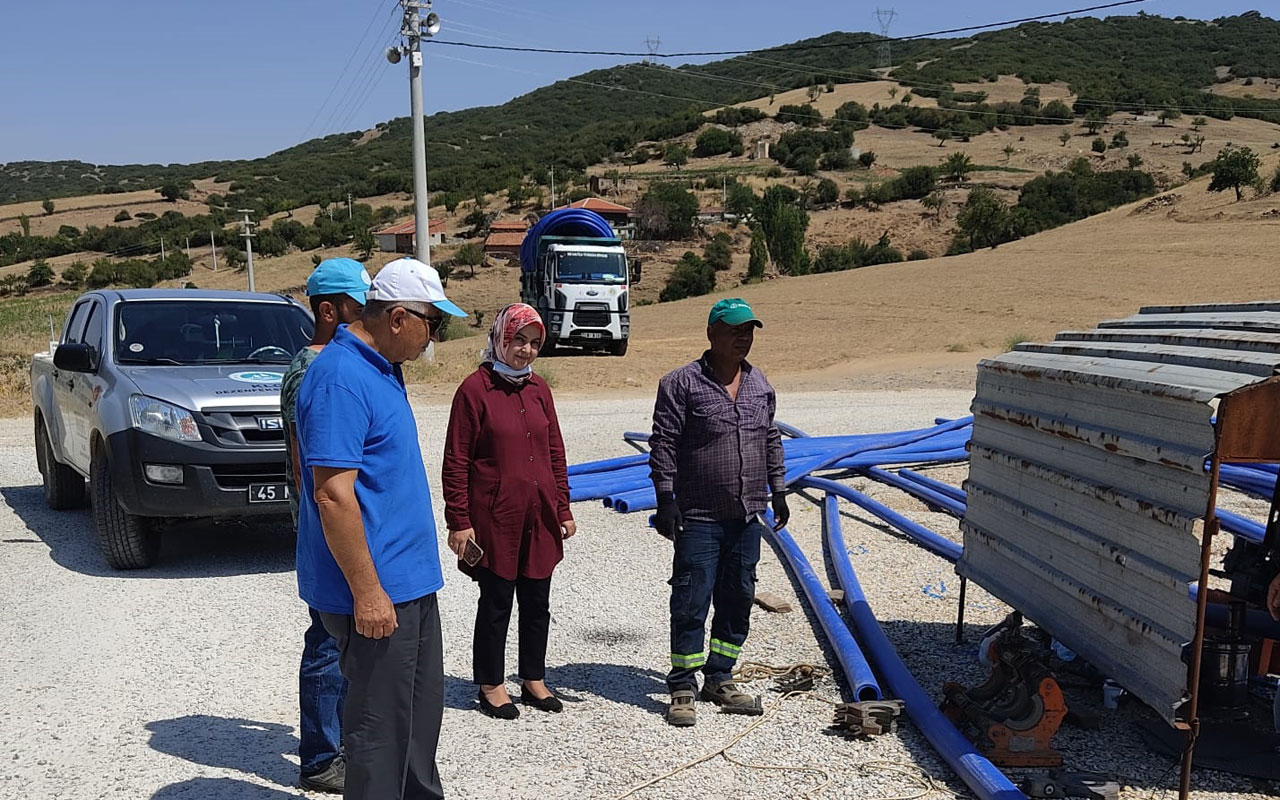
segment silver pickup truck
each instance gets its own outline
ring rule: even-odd
[[[87,489],[98,537],[107,562],[116,569],[143,568],[155,563],[161,530],[174,519],[235,518],[288,513],[284,466],[285,453],[279,403],[280,380],[293,355],[308,343],[314,327],[309,310],[289,298],[272,294],[189,290],[104,290],[85,293],[70,310],[59,341],[33,359],[31,374],[36,449],[46,500],[51,509],[66,509],[84,505]]]

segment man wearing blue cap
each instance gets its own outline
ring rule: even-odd
[[[431,800],[444,797],[435,757],[443,711],[442,635],[436,593],[443,587],[435,522],[414,416],[397,365],[420,357],[442,327],[445,315],[467,316],[446,297],[437,271],[413,258],[401,258],[386,265],[374,276],[360,320],[338,328],[330,344],[315,358],[300,387],[297,410],[301,494],[315,499],[300,506],[297,572],[300,597],[319,612],[325,628],[338,643],[340,669],[350,684],[343,711],[344,795],[348,800]]]
[[[325,629],[317,611],[309,607],[311,623],[304,636],[304,648],[299,671],[300,733],[300,787],[313,791],[342,793],[346,766],[341,754],[341,709],[348,685],[339,668],[337,643]],[[298,524],[298,476],[300,471],[296,438],[296,410],[298,390],[311,363],[332,338],[340,324],[347,324],[359,320],[371,279],[362,264],[348,257],[323,260],[308,278],[306,289],[315,322],[314,332],[310,344],[296,355],[283,378],[281,386],[281,407],[287,451],[286,470],[290,506],[295,532]]]
[[[731,674],[748,633],[765,509],[771,502],[776,529],[786,524],[789,514],[785,498],[785,466],[780,433],[774,422],[776,395],[762,372],[747,362],[756,329],[763,326],[747,303],[739,299],[722,299],[712,307],[708,321],[709,348],[700,359],[670,373],[660,380],[654,411],[650,466],[658,504],[654,524],[659,533],[674,542],[670,606],[671,667],[667,679],[670,696],[667,723],[681,727],[694,725],[699,671],[705,675],[700,697],[728,712],[753,715],[763,713],[758,699],[738,689]],[[709,654],[703,650],[706,618],[714,600]]]

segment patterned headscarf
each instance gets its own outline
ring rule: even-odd
[[[545,327],[541,318],[537,311],[529,305],[521,303],[514,303],[503,308],[495,318],[489,334],[487,346],[482,356],[482,363],[491,364],[495,372],[514,383],[519,384],[527,380],[532,371],[529,364],[522,369],[515,369],[503,361],[503,355],[518,331],[529,325],[536,325],[545,334]]]

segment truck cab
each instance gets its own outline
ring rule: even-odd
[[[289,298],[271,294],[187,290],[105,290],[86,293],[72,306],[58,342],[32,360],[31,378],[37,457],[48,505],[56,509],[77,507],[90,499],[98,537],[108,563],[115,568],[148,567],[157,557],[160,529],[175,519],[243,518],[288,513],[279,394],[282,377],[294,354],[308,343],[314,327],[309,311]]]

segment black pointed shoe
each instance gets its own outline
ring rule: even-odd
[[[522,685],[519,700],[520,703],[537,709],[543,711],[553,713],[560,713],[563,709],[563,703],[554,694],[546,698],[536,698],[526,687]]]
[[[497,706],[491,703],[486,699],[482,690],[478,690],[477,697],[480,704],[480,710],[486,715],[493,718],[507,720],[513,720],[519,717],[520,712],[517,706],[512,702],[508,702],[500,706]]]

